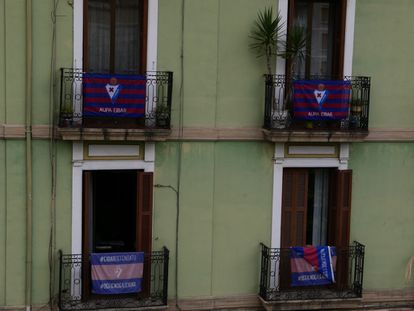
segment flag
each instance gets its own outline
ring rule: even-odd
[[[309,247],[291,247],[291,286],[306,286],[325,285],[334,283],[335,281],[334,273],[336,264],[336,251],[335,247],[325,246],[318,246],[316,247],[313,246]]]
[[[92,293],[99,294],[113,294],[136,293],[141,291],[141,285],[143,273],[144,256],[144,252],[131,252],[127,253],[91,253],[91,267]]]
[[[293,102],[294,118],[305,120],[337,120],[346,119],[348,116],[351,85],[351,81],[345,81],[341,80],[337,81],[323,80],[295,80],[293,83]]]
[[[85,73],[83,76],[83,115],[87,117],[125,117],[136,118],[145,117],[146,81],[146,77],[138,75],[129,75],[95,74]]]

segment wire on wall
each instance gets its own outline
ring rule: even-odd
[[[54,130],[56,125],[55,110],[55,101],[56,65],[56,24],[57,10],[60,0],[52,0],[51,22],[52,28],[51,51],[49,86],[49,122],[50,126],[49,131],[49,157],[51,169],[51,185],[50,208],[50,221],[49,244],[48,253],[49,275],[49,304],[50,310],[54,310],[56,305],[55,300],[55,273],[56,267],[55,263],[56,245],[56,191],[57,163],[57,144]]]

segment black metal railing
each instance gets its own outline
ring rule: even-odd
[[[337,259],[336,264],[335,278],[336,282],[331,285],[294,287],[290,285],[290,275],[291,271],[290,264],[290,258],[291,250],[288,248],[270,248],[261,243],[261,261],[260,290],[259,295],[266,301],[298,300],[317,299],[333,299],[356,298],[362,297],[362,293],[364,262],[365,246],[355,241],[353,245],[345,248],[336,248]]]
[[[93,127],[121,128],[170,129],[171,115],[171,105],[173,78],[173,73],[160,71],[148,72],[142,75],[146,82],[145,93],[145,112],[142,117],[131,118],[113,117],[92,117],[84,115],[84,94],[83,81],[85,72],[80,69],[62,68],[60,78],[60,98],[58,123],[59,127],[70,128]]]
[[[369,104],[370,102],[370,77],[358,76],[347,76],[342,79],[350,84],[349,106],[348,117],[342,120],[326,121],[305,121],[295,118],[293,112],[293,95],[292,84],[294,80],[302,78],[287,79],[285,75],[265,75],[265,100],[264,123],[263,128],[271,130],[319,130],[337,131],[364,132],[368,131]],[[324,76],[312,76],[305,79],[308,80],[339,80]]]
[[[144,262],[143,289],[141,293],[135,294],[111,295],[96,295],[91,293],[89,288],[83,288],[83,284],[89,283],[90,274],[86,276],[85,269],[89,272],[88,268],[90,264],[89,259],[82,256],[73,254],[67,255],[62,254],[59,250],[60,259],[59,288],[59,306],[60,310],[84,310],[107,309],[140,308],[146,308],[167,305],[169,250],[165,247],[160,251],[156,251],[149,254],[145,254]]]

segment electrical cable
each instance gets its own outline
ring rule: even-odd
[[[177,187],[176,191],[177,195],[177,209],[176,230],[175,271],[176,271],[175,284],[175,305],[178,310],[182,310],[178,304],[178,291],[179,267],[178,263],[179,253],[179,223],[180,201],[181,180],[182,164],[182,156],[183,142],[182,142],[184,122],[184,47],[185,39],[184,41],[185,19],[185,4],[186,0],[182,0],[181,11],[181,40],[180,63],[181,76],[180,79],[180,88],[179,95],[180,99],[179,112],[179,122],[178,145],[177,170]]]
[[[49,155],[51,170],[51,186],[50,209],[50,223],[49,244],[48,253],[49,275],[49,306],[50,310],[54,310],[55,302],[54,279],[55,281],[55,262],[56,240],[56,183],[57,171],[56,167],[57,159],[57,145],[54,132],[55,126],[55,108],[54,101],[55,103],[56,59],[56,22],[57,10],[60,0],[52,0],[53,8],[51,14],[52,29],[51,52],[49,90]]]

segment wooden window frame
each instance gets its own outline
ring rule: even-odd
[[[135,251],[144,252],[145,256],[142,290],[139,294],[140,298],[148,296],[150,292],[151,272],[152,236],[153,206],[153,172],[146,172],[142,170],[135,170],[137,179],[136,228]],[[93,173],[99,170],[84,170],[82,176],[83,183],[82,198],[82,285],[82,299],[88,299],[92,295],[90,290],[91,286],[91,268],[89,262],[91,238],[90,234],[91,218],[91,194],[91,182]]]
[[[281,247],[286,248],[293,246],[305,246],[306,238],[306,221],[308,189],[309,168],[283,168],[282,202],[281,211],[282,212],[281,225]],[[349,247],[350,235],[350,225],[352,192],[352,170],[342,170],[334,169],[330,171],[329,190],[329,202],[328,213],[327,244],[333,246],[344,248]],[[299,238],[297,235],[298,230],[297,213],[305,213],[305,217],[302,224],[302,234]],[[298,179],[302,177],[305,178],[304,187],[304,193],[298,193],[299,186]],[[305,202],[303,207],[299,206],[297,203],[299,197]],[[291,183],[290,188],[286,181],[289,175],[291,179]],[[286,206],[285,201],[288,196],[291,206]]]
[[[141,23],[140,40],[140,66],[136,69],[138,74],[144,74],[146,70],[147,56],[147,49],[148,21],[148,0],[135,0],[140,2]],[[83,71],[88,72],[89,70],[89,54],[88,50],[89,34],[88,6],[89,0],[83,0]],[[115,0],[108,0],[110,4],[111,8],[111,14],[110,21],[111,19],[110,44],[110,73],[116,73],[114,69],[115,69],[115,17],[116,13],[115,8]]]
[[[324,2],[328,2],[335,5],[334,28],[333,40],[332,55],[332,63],[331,74],[332,78],[343,79],[344,66],[345,44],[346,15],[347,7],[347,0],[323,0]],[[287,30],[289,35],[289,28],[293,27],[294,23],[295,9],[295,3],[300,0],[289,0],[288,11],[288,17]],[[287,60],[286,65],[286,72],[288,76],[292,75],[288,71],[291,62]],[[307,59],[305,72],[310,72],[310,63]],[[307,3],[321,2],[321,0],[307,0]],[[310,43],[311,45],[311,40],[308,40],[308,44],[307,51],[309,48]],[[308,24],[312,22],[308,20]],[[309,24],[307,29],[310,29]]]

